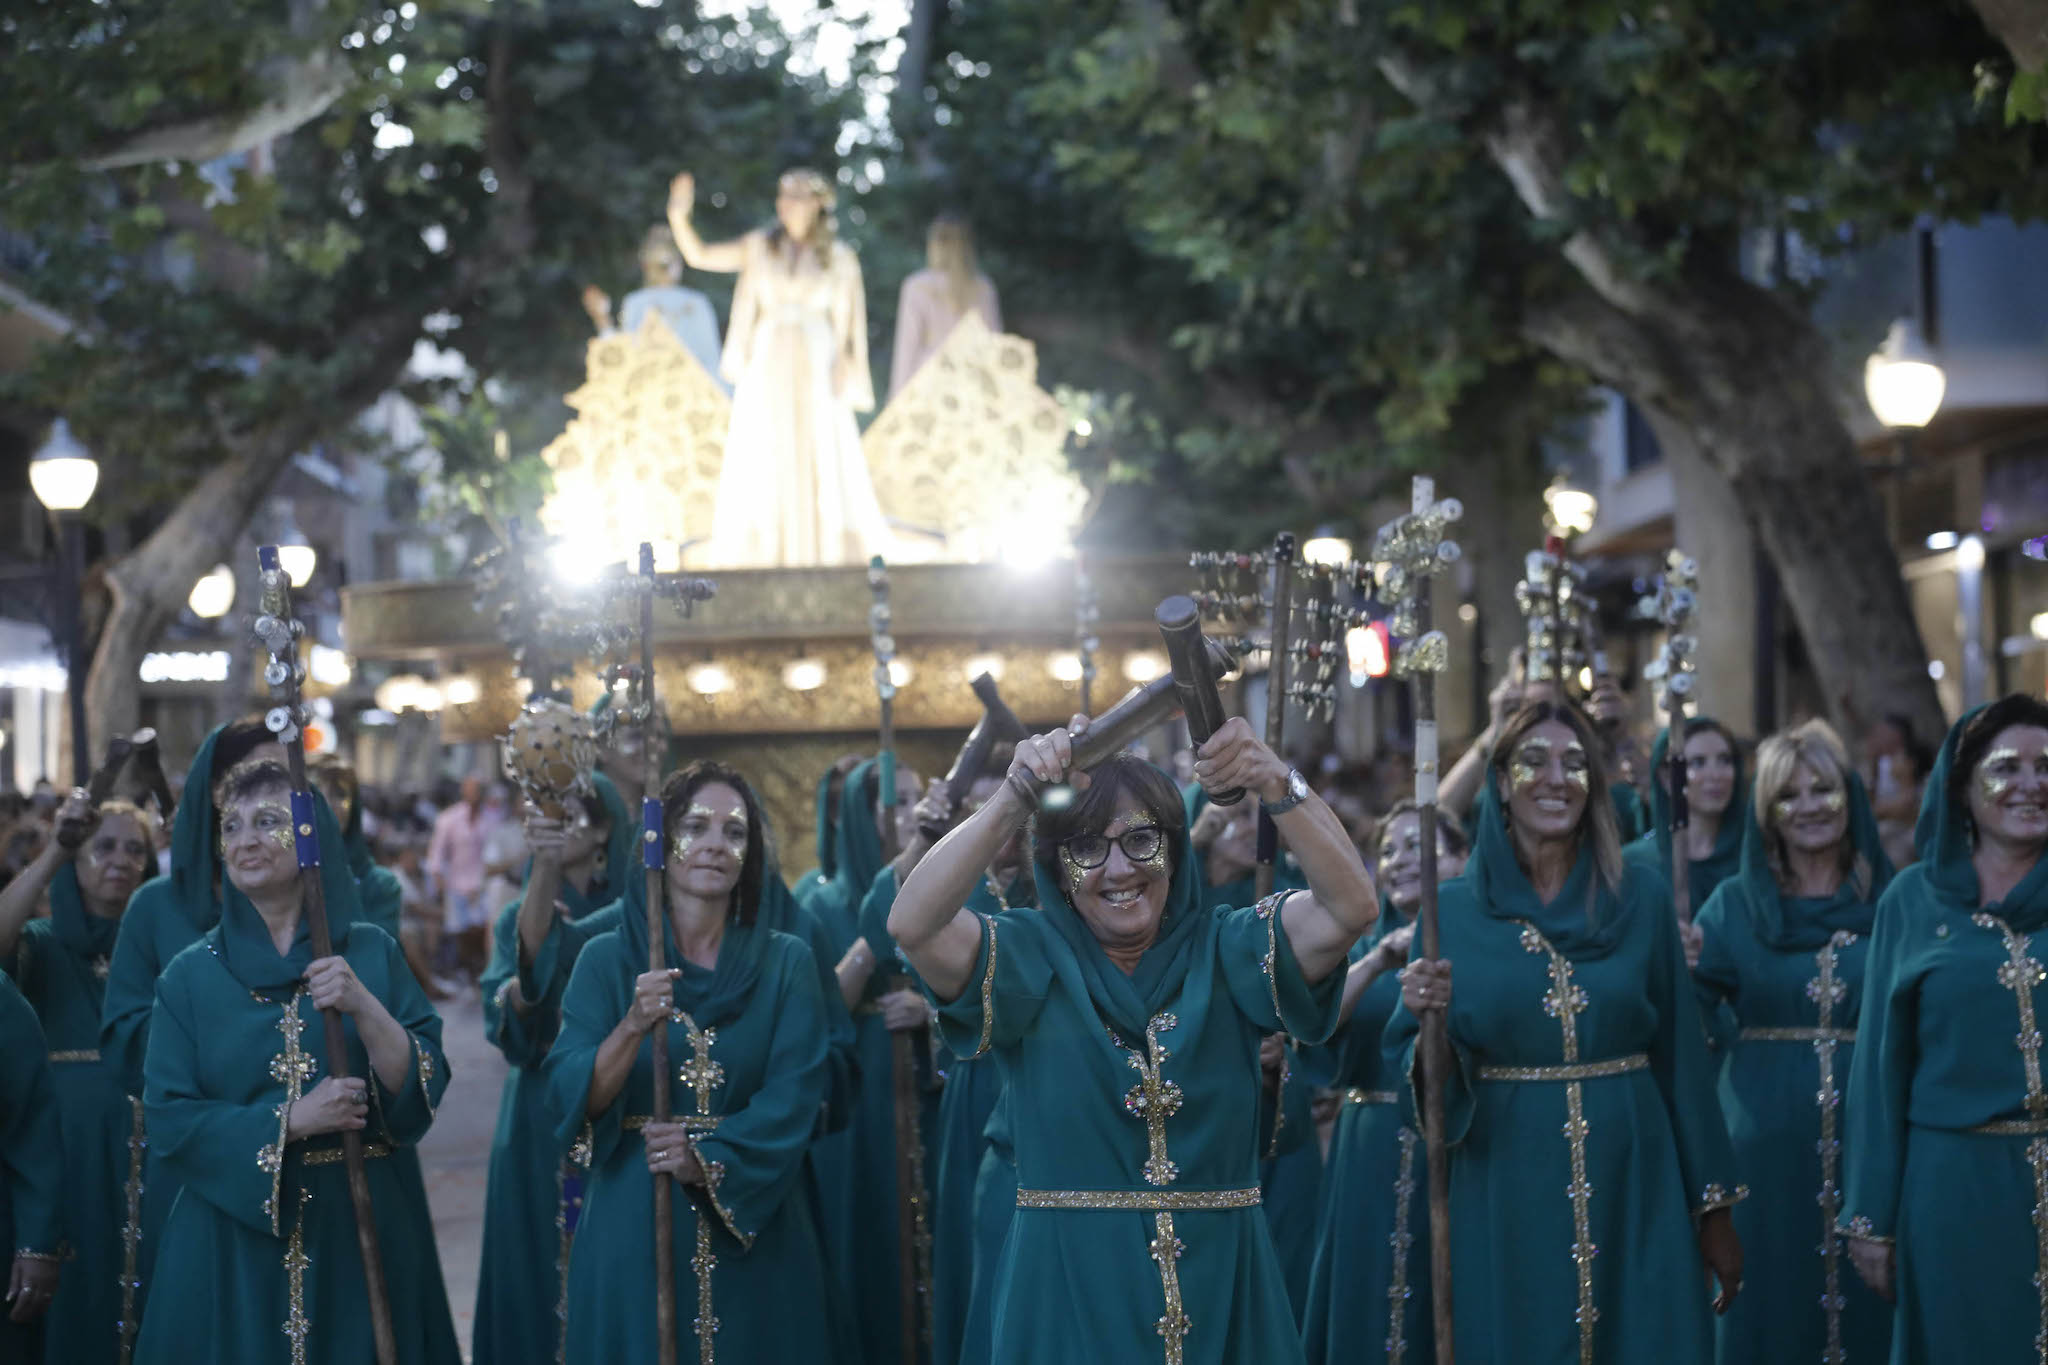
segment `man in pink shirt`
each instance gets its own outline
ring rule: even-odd
[[[491,914],[483,895],[487,872],[485,850],[496,817],[484,807],[482,780],[472,776],[462,781],[461,800],[436,817],[425,867],[441,890],[444,899],[446,932],[457,944],[461,963],[473,976],[480,975],[488,960]]]

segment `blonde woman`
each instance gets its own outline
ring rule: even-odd
[[[1833,1230],[1840,1209],[1841,1119],[1876,901],[1893,875],[1867,795],[1834,731],[1818,719],[1768,737],[1758,749],[1752,819],[1744,819],[1739,872],[1723,881],[1698,914],[1702,951],[1694,976],[1710,1014],[1725,1004],[1740,1030],[1730,1041],[1719,1088],[1738,1164],[1753,1195],[1733,1213],[1754,1285],[1717,1324],[1716,1360],[1731,1363],[1766,1359],[1883,1361],[1889,1352],[1890,1314],[1881,1300],[1858,1281]]]
[[[875,407],[867,353],[867,323],[861,267],[853,250],[837,239],[832,184],[816,171],[796,169],[779,178],[774,225],[723,243],[705,243],[691,224],[695,178],[685,171],[672,181],[667,217],[684,260],[694,269],[739,274],[720,370],[736,387],[717,496],[711,561],[723,565],[808,565],[857,563],[890,549],[890,539],[862,453],[854,414]]]
[[[933,221],[927,236],[927,267],[906,278],[900,291],[890,382],[889,396],[892,401],[922,366],[948,341],[958,323],[971,311],[977,313],[991,332],[1002,331],[999,300],[993,283],[978,268],[972,227],[965,219],[946,213]]]

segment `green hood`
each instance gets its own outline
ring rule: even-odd
[[[1977,910],[1982,895],[1974,865],[1974,837],[1967,808],[1949,802],[1947,788],[1964,731],[1984,707],[1965,714],[1949,731],[1924,786],[1922,805],[1915,828],[1915,847],[1926,883],[1939,898],[1969,913]],[[2048,924],[2048,857],[2040,857],[2031,870],[2002,902],[1982,907],[2020,933],[2031,934]]]
[[[223,964],[247,990],[268,992],[288,989],[300,980],[313,959],[309,920],[302,916],[296,937],[288,954],[279,955],[254,904],[229,882],[222,882],[222,914],[219,931]],[[335,954],[345,953],[349,932],[361,914],[357,879],[343,853],[344,842],[341,829],[326,801],[316,791],[312,796],[315,812],[315,829],[323,860],[319,872],[331,940]]]
[[[1837,930],[1863,934],[1871,932],[1875,904],[1895,873],[1885,853],[1866,788],[1856,773],[1848,776],[1848,836],[1857,854],[1859,875],[1848,878],[1834,896],[1826,899],[1785,897],[1770,865],[1770,840],[1757,818],[1745,818],[1739,879],[1727,885],[1740,888],[1761,941],[1781,952],[1814,951],[1825,945]]]
[[[1691,860],[1691,905],[1695,914],[1718,884],[1741,871],[1744,830],[1752,825],[1750,785],[1739,746],[1734,753],[1735,769],[1734,795],[1721,820],[1713,851],[1707,858]],[[1654,840],[1659,868],[1667,878],[1672,864],[1671,799],[1661,780],[1651,781],[1651,823],[1648,837]],[[1670,733],[1668,726],[1656,739],[1651,756],[1651,773],[1660,776],[1667,773]]]

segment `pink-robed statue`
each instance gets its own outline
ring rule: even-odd
[[[695,186],[690,173],[675,176],[668,203],[668,220],[685,261],[695,269],[739,273],[720,369],[735,386],[731,423],[717,492],[710,560],[712,564],[785,566],[862,563],[893,544],[863,457],[854,413],[875,407],[867,353],[863,282],[857,255],[836,239],[831,182],[812,170],[791,170],[779,178],[775,225],[728,242],[705,244],[691,225]]]
[[[977,312],[991,333],[1002,332],[999,300],[993,283],[978,268],[971,226],[963,219],[947,213],[934,220],[927,234],[927,267],[906,277],[900,292],[890,380],[890,397],[892,401],[922,366],[939,351],[968,311]]]

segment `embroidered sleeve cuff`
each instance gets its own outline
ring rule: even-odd
[[[1838,1229],[1842,1235],[1848,1238],[1888,1246],[1895,1245],[1895,1237],[1886,1235],[1879,1235],[1870,1217],[1858,1215],[1841,1224]]]
[[[1707,1184],[1696,1203],[1694,1210],[1696,1216],[1722,1209],[1731,1208],[1749,1197],[1750,1193],[1748,1186],[1738,1184],[1731,1189],[1717,1182]]]
[[[740,1243],[743,1250],[750,1250],[756,1234],[742,1231],[735,1220],[733,1213],[721,1199],[719,1191],[727,1169],[724,1163],[708,1157],[701,1146],[697,1135],[686,1135],[684,1139],[705,1177],[702,1189],[706,1200],[717,1214],[728,1232]]]
[[[1282,1015],[1276,971],[1278,956],[1278,928],[1280,907],[1292,892],[1282,891],[1268,896],[1256,906],[1257,913],[1265,922],[1267,930],[1267,950],[1261,965],[1268,984],[1274,1013],[1277,1020]]]
[[[281,1196],[281,1182],[285,1156],[291,1101],[288,1097],[276,1106],[278,1124],[276,1141],[259,1149],[255,1160],[259,1169],[271,1176],[271,1191],[263,1206],[263,1212],[269,1221],[272,1236],[280,1235],[279,1209]]]

